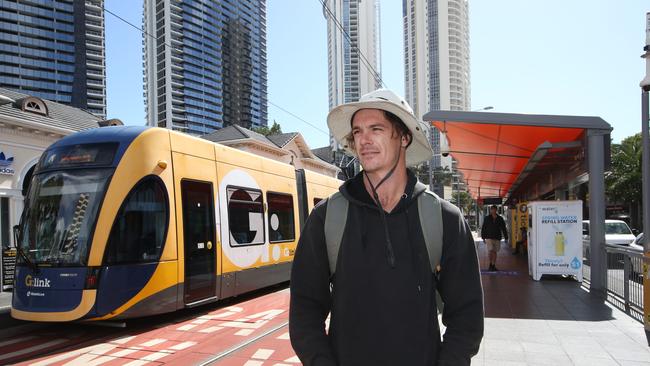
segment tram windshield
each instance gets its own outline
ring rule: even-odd
[[[52,171],[35,175],[31,183],[21,224],[19,245],[32,263],[54,266],[86,265],[88,252],[92,232],[100,203],[103,197],[112,169],[76,169],[67,171]]]

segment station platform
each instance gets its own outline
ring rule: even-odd
[[[284,366],[301,364],[291,347],[288,330],[289,289],[280,290],[231,304],[188,311],[170,321],[145,320],[115,332],[78,325],[54,325],[44,330],[0,339],[0,364],[35,365],[175,365]],[[650,349],[647,345],[643,325],[629,316],[592,295],[575,280],[561,277],[543,277],[541,281],[532,281],[528,275],[527,260],[523,255],[512,255],[505,246],[498,255],[498,272],[482,271],[486,310],[485,333],[479,352],[472,360],[472,365],[550,365],[554,366],[571,365],[645,365],[650,366]],[[482,269],[488,266],[485,244],[476,240]]]
[[[472,360],[472,365],[587,365],[591,366],[606,365],[650,365],[650,348],[647,344],[643,325],[628,315],[589,293],[581,284],[570,278],[544,276],[541,281],[533,281],[528,275],[527,258],[523,255],[512,255],[509,248],[502,247],[497,260],[498,272],[482,271],[485,305],[485,332],[479,353]],[[482,270],[488,267],[486,244],[477,240]]]

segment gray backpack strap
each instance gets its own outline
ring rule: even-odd
[[[343,234],[347,219],[348,201],[340,192],[336,192],[328,198],[327,204],[327,208],[324,226],[324,231],[330,271],[330,278],[334,275],[336,268],[339,250]]]
[[[425,242],[429,256],[431,269],[434,274],[440,271],[440,263],[442,254],[443,242],[443,236],[442,215],[440,199],[436,194],[426,189],[423,193],[418,196],[418,209],[421,227],[423,232]]]

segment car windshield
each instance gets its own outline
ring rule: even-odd
[[[632,234],[631,230],[629,228],[626,223],[620,222],[616,222],[612,223],[607,223],[605,224],[605,228],[606,234]]]
[[[34,264],[60,265],[86,265],[90,237],[101,200],[111,173],[113,169],[77,169],[68,171],[56,171],[39,174],[34,177],[31,183],[24,213],[21,223],[21,231],[18,245]]]

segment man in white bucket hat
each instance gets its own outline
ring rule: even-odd
[[[293,264],[291,280],[290,335],[293,347],[301,361],[306,365],[469,365],[471,357],[478,351],[483,332],[483,298],[477,254],[469,227],[457,207],[431,194],[407,167],[429,159],[432,155],[424,124],[418,121],[407,103],[391,91],[381,89],[365,95],[357,102],[340,105],[329,112],[327,125],[339,143],[358,158],[364,170],[342,185],[339,191],[315,207],[303,228]],[[447,329],[441,342],[437,313],[443,305],[436,298],[436,290],[444,303],[443,321]],[[325,319],[331,314],[329,332],[325,326]]]

